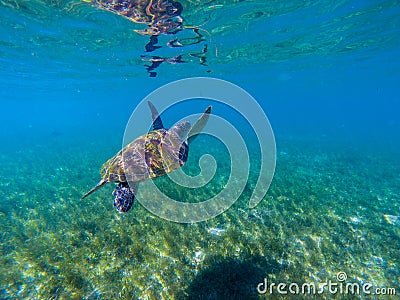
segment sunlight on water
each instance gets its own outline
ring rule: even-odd
[[[184,9],[182,14],[185,26],[200,26],[209,48],[207,55],[207,66],[199,65],[199,59],[188,54],[201,51],[202,47],[194,45],[184,49],[161,49],[153,54],[183,55],[184,60],[193,66],[187,69],[186,64],[162,66],[161,71],[164,75],[180,72],[182,76],[205,75],[210,71],[219,74],[223,72],[231,72],[239,66],[244,70],[248,65],[263,64],[276,65],[289,59],[297,61],[297,68],[303,68],[311,64],[308,59],[319,60],[322,65],[335,65],[338,59],[344,59],[352,53],[358,53],[358,60],[367,59],[379,51],[398,45],[398,8],[394,2],[387,1],[356,6],[345,1],[336,2],[316,1],[269,2],[259,1],[243,2],[215,1],[205,4],[199,1],[182,2]],[[27,77],[33,74],[46,74],[51,78],[58,76],[74,79],[96,77],[110,78],[110,72],[105,74],[105,70],[113,70],[112,75],[122,78],[143,75],[144,63],[139,55],[145,54],[144,46],[147,42],[147,37],[136,34],[134,30],[144,29],[146,25],[136,24],[107,11],[101,10],[86,2],[80,1],[25,1],[2,1],[0,30],[0,52],[3,58],[25,63],[18,63],[11,68],[6,65],[7,76],[13,77],[16,73]],[[185,30],[176,35],[188,38],[195,36],[191,30]],[[173,37],[162,37],[164,43]],[[44,64],[48,66],[44,71],[42,67]]]

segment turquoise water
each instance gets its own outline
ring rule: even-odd
[[[182,39],[195,36],[192,29],[185,29],[175,35],[158,37],[160,48],[148,54],[144,49],[150,37],[133,32],[146,27],[82,1],[8,1],[0,1],[0,142],[0,299],[266,299],[269,294],[257,294],[256,286],[267,277],[272,282],[297,283],[337,281],[336,274],[346,272],[348,282],[400,290],[400,125],[398,115],[400,108],[400,60],[400,5],[398,1],[229,1],[182,1],[184,25],[200,27],[205,38],[201,43],[171,49],[164,45],[174,37]],[[80,197],[100,179],[99,167],[121,148],[126,124],[133,111],[146,95],[164,84],[180,79],[199,76],[212,77],[227,80],[245,89],[256,99],[267,115],[275,135],[277,156],[275,174],[268,192],[256,207],[249,209],[248,202],[259,170],[260,152],[251,124],[219,103],[208,99],[163,113],[164,126],[170,127],[186,114],[201,113],[209,103],[213,105],[213,113],[232,122],[245,139],[250,155],[250,176],[241,197],[225,213],[207,221],[191,224],[173,223],[153,215],[137,202],[129,212],[121,215],[114,209],[111,184],[80,202]],[[192,176],[200,173],[198,159],[205,153],[214,155],[218,168],[210,184],[200,189],[182,188],[164,177],[154,181],[164,192],[178,201],[195,202],[210,198],[225,187],[230,166],[224,144],[201,134],[192,145],[188,161],[183,170]],[[156,69],[156,77],[150,77],[141,55],[182,56],[186,63],[175,64],[163,63]],[[200,52],[207,43],[206,64],[191,54]],[[324,291],[323,298],[341,298]],[[148,195],[145,183],[139,193]],[[271,298],[285,298],[276,291]],[[290,295],[301,299],[308,295]]]

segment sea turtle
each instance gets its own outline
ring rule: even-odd
[[[121,150],[113,157],[103,164],[100,170],[101,179],[96,186],[86,193],[81,199],[86,197],[106,184],[110,182],[119,183],[113,192],[114,200],[114,205],[119,212],[127,212],[133,205],[139,182],[158,177],[166,174],[183,166],[187,160],[190,142],[199,134],[208,121],[212,108],[210,105],[191,128],[189,121],[182,121],[178,123],[170,129],[164,128],[162,121],[154,105],[149,100],[148,104],[151,110],[153,123],[153,130],[139,137],[130,143]]]

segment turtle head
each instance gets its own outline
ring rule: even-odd
[[[119,183],[118,185],[112,193],[115,198],[114,199],[114,205],[121,214],[130,210],[134,202],[135,196],[135,190],[131,189],[127,182],[123,182],[125,183]]]

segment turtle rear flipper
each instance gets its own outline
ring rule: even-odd
[[[94,192],[100,188],[104,185],[108,183],[110,181],[107,179],[102,179],[98,184],[84,195],[80,198],[81,200],[85,198],[89,195]]]
[[[135,195],[137,191],[138,183],[136,182],[131,183],[130,185],[126,182],[122,182],[118,184],[118,185],[112,193],[115,198],[114,201],[114,205],[120,213],[123,213],[129,211],[133,204],[135,199]]]
[[[188,134],[188,142],[190,142],[194,140],[201,132],[202,130],[205,126],[209,118],[212,108],[212,106],[208,106],[204,113],[202,115],[196,122],[190,130]]]
[[[156,130],[164,128],[164,126],[157,110],[152,103],[153,102],[148,101],[148,104],[152,114],[153,126],[153,130]]]

